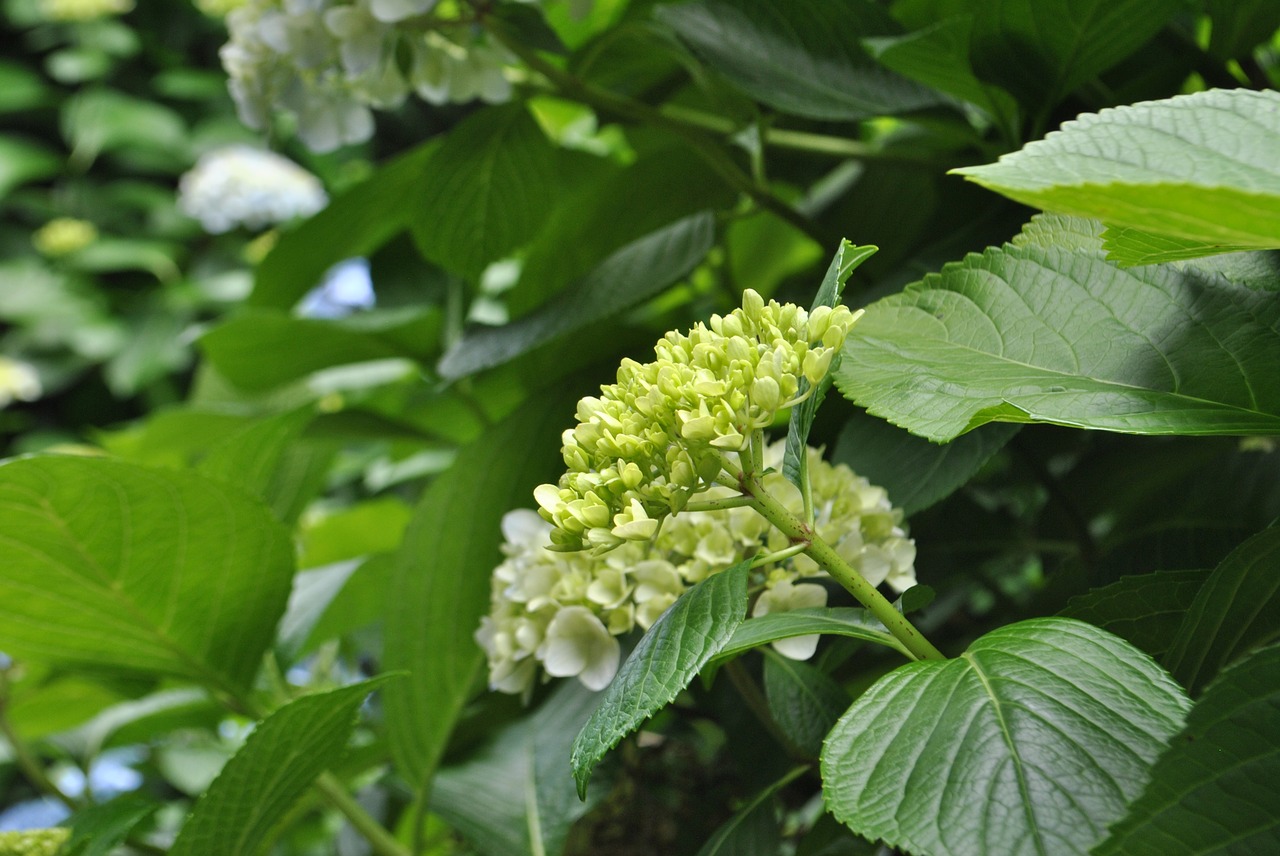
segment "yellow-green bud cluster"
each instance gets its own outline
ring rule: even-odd
[[[686,334],[671,332],[656,344],[654,362],[623,361],[614,384],[602,387],[600,396],[581,399],[577,409],[578,426],[564,433],[562,454],[568,470],[556,485],[546,484],[534,491],[543,517],[555,527],[552,533],[553,550],[611,549],[627,541],[645,541],[652,537],[662,516],[681,510],[692,494],[711,485],[721,476],[726,454],[744,452],[754,431],[771,425],[780,410],[796,403],[803,379],[814,387],[822,380],[857,316],[845,306],[819,307],[811,313],[793,304],[766,303],[757,292],[746,290],[741,308],[697,325]]]
[[[740,507],[711,511],[687,512],[669,518],[652,543],[628,542],[607,553],[549,551],[552,528],[529,509],[512,510],[503,520],[505,558],[491,577],[491,607],[475,637],[488,656],[490,687],[508,693],[529,693],[540,676],[577,678],[590,689],[602,689],[613,678],[621,657],[617,638],[637,628],[645,630],[690,586],[749,557],[780,552],[791,545],[787,537],[752,508]],[[809,449],[809,467],[817,532],[872,585],[886,584],[899,592],[915,584],[915,547],[905,529],[902,510],[893,507],[886,492],[842,465],[827,464],[816,449]],[[752,615],[826,604],[826,587],[802,579],[826,576],[808,557],[800,555],[756,569],[757,579],[765,584]],[[779,472],[785,443],[777,442],[764,450],[763,487],[794,515],[803,513],[802,494]],[[814,653],[818,637],[799,637],[774,644],[785,656],[805,660]],[[695,495],[695,501],[733,496],[733,489],[717,486]]]

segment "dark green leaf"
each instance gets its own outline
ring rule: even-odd
[[[296,228],[285,232],[256,270],[254,290],[247,302],[254,306],[288,309],[319,283],[325,272],[338,262],[372,253],[406,227],[413,212],[413,202],[419,194],[424,174],[438,146],[433,142],[416,148],[385,165],[371,177],[330,201],[326,208]]]
[[[1027,205],[1099,219],[1106,223],[1205,244],[1259,248],[1280,248],[1280,166],[1273,154],[1280,134],[1280,92],[1239,90],[1215,90],[1085,114],[1048,136],[1000,159],[997,163],[953,170],[984,186]]]
[[[219,373],[237,386],[250,391],[266,390],[330,367],[374,360],[397,358],[424,359],[435,355],[442,325],[440,312],[434,309],[404,311],[396,310],[339,320],[300,318],[273,311],[251,310],[225,321],[201,338],[200,347]]]
[[[34,659],[173,674],[236,692],[249,687],[286,601],[293,568],[293,549],[288,533],[261,503],[194,474],[147,469],[103,459],[37,456],[0,465],[0,536],[8,556],[0,568],[0,634],[6,653]]]
[[[792,743],[810,757],[818,758],[828,732],[848,707],[851,700],[849,694],[829,676],[808,663],[789,659],[769,649],[765,649],[763,680],[767,700],[774,719]]]
[[[62,856],[109,856],[125,839],[136,825],[156,811],[160,804],[136,795],[125,795],[104,803],[80,809],[67,821],[71,831]]]
[[[1208,50],[1213,56],[1223,60],[1247,57],[1255,47],[1271,38],[1280,27],[1280,7],[1271,0],[1206,0],[1206,10],[1212,22]]]
[[[808,436],[818,409],[830,386],[829,378],[824,377],[815,393],[791,411],[783,462],[783,471],[787,479],[802,490],[806,490],[808,461],[807,448]],[[844,239],[831,262],[812,305],[813,309],[823,306],[833,307],[838,304],[845,284],[854,270],[878,250],[873,246],[857,246]],[[804,394],[809,388],[808,380],[802,377],[797,394]],[[832,365],[840,359],[838,353]]]
[[[1120,636],[1152,656],[1160,656],[1169,649],[1187,612],[1210,573],[1206,570],[1175,570],[1123,577],[1117,582],[1073,598],[1059,615],[1084,621]]]
[[[706,256],[714,241],[714,222],[710,213],[702,213],[679,221],[630,244],[615,253],[584,278],[532,313],[502,327],[482,328],[469,333],[445,354],[437,368],[444,378],[458,378],[508,361],[540,345],[592,324],[600,322],[651,297],[686,275]]]
[[[899,642],[864,609],[845,607],[818,608],[814,607],[771,613],[749,619],[737,627],[730,638],[719,650],[714,659],[719,661],[780,639],[816,634],[829,634],[843,636],[890,647],[906,653]]]
[[[944,444],[932,443],[862,411],[855,411],[842,430],[831,456],[833,462],[845,464],[872,483],[885,488],[891,501],[909,516],[937,503],[965,484],[1019,429],[1011,425],[994,425],[978,429]]]
[[[215,853],[227,856],[258,856],[269,841],[275,828],[320,774],[341,759],[356,722],[359,709],[370,692],[390,676],[383,677],[327,692],[304,696],[281,707],[261,722],[198,801],[169,852],[173,856],[204,856]]]
[[[414,239],[424,256],[443,267],[475,281],[487,265],[502,258],[529,241],[541,227],[556,192],[555,151],[523,104],[514,104],[477,111],[449,132],[422,181],[418,197],[409,201],[413,218],[410,223]]]
[[[784,112],[816,119],[843,120],[910,111],[939,104],[939,95],[876,64],[861,47],[860,38],[896,34],[898,28],[876,4],[856,1],[834,4],[813,0],[700,0],[658,8],[655,16],[673,29],[691,50],[749,96]]]
[[[979,853],[1081,854],[1095,844],[1148,782],[1150,765],[1182,724],[1189,703],[1183,691],[1150,658],[1117,637],[1082,622],[1053,618],[1026,621],[1000,628],[976,640],[959,659],[910,663],[884,676],[862,695],[833,729],[824,750],[822,769],[828,808],[858,834],[913,853],[966,856]]]
[[[1280,648],[1272,646],[1259,650],[1226,670],[1210,685],[1188,715],[1185,729],[1173,739],[1152,768],[1150,784],[1132,804],[1125,818],[1113,826],[1111,837],[1091,852],[1097,856],[1241,856],[1274,852],[1280,847],[1280,669]]]
[[[532,716],[527,716],[496,732],[492,739],[462,763],[441,768],[432,785],[431,808],[488,856],[560,856],[570,825],[592,807],[578,799],[574,789],[568,759],[573,739],[596,705],[599,697],[576,681],[565,681]]]
[[[696,856],[773,856],[779,852],[780,834],[778,821],[775,815],[774,798],[778,791],[809,770],[803,765],[792,770],[776,782],[757,794],[731,818],[718,828],[698,852]]]
[[[1006,245],[951,265],[898,294],[873,304],[851,332],[835,375],[838,388],[872,413],[940,443],[990,421],[1039,422],[1141,434],[1271,434],[1280,432],[1280,378],[1271,368],[1280,363],[1280,305],[1269,296],[1188,267],[1179,270],[1165,266],[1119,269],[1093,253]]]
[[[1272,527],[1244,542],[1219,565],[1198,592],[1163,661],[1172,673],[1195,695],[1227,665],[1253,648],[1269,643],[1280,637],[1280,528]]]
[[[405,534],[388,592],[386,612],[386,667],[410,672],[412,679],[388,688],[384,698],[393,755],[402,775],[420,785],[432,775],[454,726],[481,673],[485,657],[472,637],[489,605],[491,571],[500,563],[500,522],[507,509],[532,505],[532,489],[542,482],[552,480],[564,466],[557,455],[560,433],[572,417],[574,396],[561,392],[537,396],[460,453],[453,467],[430,483]]]
[[[745,616],[747,605],[747,577],[752,563],[748,560],[707,578],[685,593],[653,624],[600,697],[599,704],[573,744],[571,763],[580,796],[584,796],[593,767],[610,749],[678,695],[713,657],[724,648]]]

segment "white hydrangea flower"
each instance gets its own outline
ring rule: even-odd
[[[327,204],[327,197],[320,182],[316,177],[288,159],[271,152],[243,145],[232,145],[208,152],[180,179],[178,206],[182,212],[200,221],[206,231],[217,234],[241,226],[256,229],[315,214]]]
[[[34,401],[42,395],[43,387],[38,374],[33,366],[28,363],[0,355],[0,408],[6,407],[15,400],[22,401]]]
[[[475,637],[488,656],[492,689],[527,695],[536,683],[539,663],[545,676],[576,676],[589,686],[607,684],[618,664],[612,646],[603,639],[650,628],[688,587],[751,556],[779,551],[789,546],[787,538],[749,507],[710,512],[684,512],[667,517],[651,542],[627,541],[607,553],[552,551],[552,525],[528,508],[509,512],[502,522],[504,561],[492,572],[490,609]],[[915,583],[915,549],[902,526],[902,512],[892,507],[885,492],[846,468],[823,461],[818,450],[810,449],[809,465],[819,530],[873,584],[884,582],[901,591]],[[810,560],[801,555],[757,571],[768,587],[757,600],[753,615],[826,604],[825,587],[799,580],[824,575]],[[767,447],[764,464],[773,470],[764,476],[765,487],[795,514],[802,511],[801,495],[780,473],[784,442]],[[775,648],[789,658],[806,659],[815,653],[817,636],[777,641]],[[700,500],[733,496],[731,489],[717,486],[695,496]],[[592,510],[574,507],[589,516]]]
[[[381,22],[392,23],[429,12],[436,4],[437,0],[369,0],[369,7],[372,15]]]

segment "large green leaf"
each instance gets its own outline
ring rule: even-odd
[[[872,483],[885,488],[891,501],[909,516],[938,502],[966,483],[998,451],[1011,439],[1019,428],[1011,425],[992,425],[978,429],[944,444],[931,443],[861,411],[855,411],[842,428],[831,456],[833,462],[845,464]]]
[[[447,269],[473,280],[489,265],[526,243],[540,228],[557,189],[554,149],[522,103],[479,110],[450,131],[431,163],[416,199],[409,200],[413,218],[410,224],[414,239],[425,256]]]
[[[1104,843],[1091,851],[1097,856],[1239,856],[1277,852],[1280,847],[1280,648],[1274,645],[1258,651],[1221,673],[1188,714],[1186,728],[1174,738],[1152,768],[1150,783]]]
[[[784,112],[816,119],[842,120],[909,111],[939,104],[939,94],[877,65],[859,44],[862,37],[897,34],[898,28],[877,5],[859,0],[831,4],[820,0],[699,0],[659,8],[656,13],[696,54],[749,96]]]
[[[286,310],[321,282],[323,275],[330,267],[349,258],[368,255],[405,228],[413,211],[412,202],[420,191],[423,176],[438,146],[434,141],[412,150],[382,167],[369,178],[331,200],[327,207],[296,228],[285,232],[256,270],[254,290],[247,301],[252,305]]]
[[[1280,432],[1280,331],[1280,305],[1270,296],[1191,267],[1156,266],[1121,269],[1106,262],[1099,253],[1008,245],[970,256],[870,307],[847,338],[835,383],[845,395],[869,411],[926,438],[942,443],[989,421],[1039,422],[1140,434],[1272,434]]]
[[[1272,527],[1248,540],[1226,557],[1199,590],[1164,660],[1171,673],[1195,694],[1227,665],[1251,649],[1280,638],[1280,528]]]
[[[148,469],[104,459],[36,456],[0,465],[0,538],[7,556],[0,569],[0,649],[19,657],[177,675],[237,693],[249,686],[286,603],[293,567],[293,548],[288,533],[265,506],[238,492],[193,474]]]
[[[684,594],[653,624],[600,697],[599,704],[573,743],[571,764],[579,795],[583,797],[594,766],[610,749],[678,695],[716,654],[723,648],[745,616],[747,605],[747,578],[751,565],[750,559],[705,579]]]
[[[704,258],[713,245],[715,234],[714,220],[710,213],[704,212],[681,220],[628,245],[611,256],[584,278],[532,313],[504,326],[478,329],[468,334],[446,353],[439,365],[439,373],[446,378],[457,378],[506,362],[542,344],[608,318],[647,299],[686,275]]]
[[[982,185],[1031,206],[1100,219],[1109,224],[1225,247],[1280,248],[1280,163],[1274,155],[1280,140],[1280,92],[1240,90],[1216,90],[1122,107],[1080,116],[1059,131],[991,164],[954,170]]]
[[[1124,226],[1117,226],[1106,229],[1103,237],[1108,259],[1122,266],[1131,266],[1171,262],[1205,257],[1249,249],[1243,246],[1227,246],[1165,235],[1155,234],[1151,232]]]
[[[386,689],[385,704],[393,756],[404,777],[422,785],[434,771],[454,726],[481,673],[485,657],[472,637],[489,605],[490,573],[501,561],[500,521],[507,510],[532,505],[532,488],[553,478],[563,466],[557,453],[561,431],[571,419],[574,398],[562,392],[538,395],[462,451],[451,469],[431,482],[407,528],[387,595],[385,658],[387,668],[407,671],[411,678]]]
[[[300,318],[273,311],[249,310],[223,322],[201,338],[199,346],[221,375],[237,386],[250,391],[266,390],[329,367],[374,360],[397,358],[426,358],[435,354],[442,326],[442,315],[437,309],[421,310],[396,310],[339,320]]]
[[[1059,615],[1084,621],[1120,636],[1152,656],[1161,656],[1171,647],[1187,612],[1210,574],[1206,569],[1165,571],[1127,576],[1112,584],[1073,598]]]
[[[441,768],[432,785],[431,808],[488,856],[556,856],[562,852],[569,827],[592,806],[579,800],[574,789],[568,761],[572,740],[595,707],[599,697],[576,681],[564,682],[533,715],[521,719],[495,733],[492,739],[461,763]]]
[[[258,856],[271,839],[271,834],[322,771],[340,761],[356,722],[359,709],[371,691],[385,681],[385,677],[303,697],[282,706],[260,723],[197,802],[169,852],[173,856],[206,856],[214,853],[227,856]]]
[[[1183,691],[1149,657],[1117,637],[1082,622],[1055,618],[1026,621],[1000,628],[978,639],[956,660],[915,662],[887,674],[858,699],[831,732],[823,754],[823,777],[828,809],[857,833],[906,851],[941,856],[978,854],[1082,854],[1095,844],[1148,782],[1150,765],[1182,723],[1189,703]]]

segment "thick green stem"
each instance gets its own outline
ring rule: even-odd
[[[803,552],[821,566],[878,619],[905,647],[916,659],[947,659],[911,623],[908,619],[855,570],[828,544],[809,527],[797,518],[755,480],[744,480],[742,491],[756,500],[755,509],[793,541],[807,545]]]
[[[680,512],[699,512],[720,510],[740,507],[751,506],[755,502],[749,497],[736,496],[716,499],[694,501],[688,502]]]

